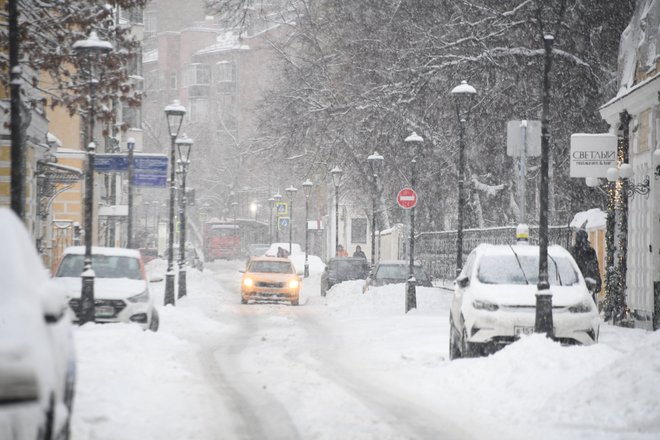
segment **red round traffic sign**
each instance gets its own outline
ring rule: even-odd
[[[402,208],[407,209],[413,208],[416,204],[417,200],[417,195],[415,191],[411,188],[405,188],[400,190],[397,196],[397,202]]]

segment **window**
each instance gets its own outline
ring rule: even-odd
[[[177,90],[177,70],[166,70],[161,73],[161,78],[162,90]]]
[[[187,87],[197,85],[210,85],[210,71],[208,66],[203,64],[196,63],[188,66],[185,70],[183,76],[183,87]]]
[[[361,243],[366,244],[367,236],[367,218],[351,218],[351,243]]]
[[[188,115],[191,122],[201,122],[206,120],[208,115],[208,99],[198,99],[190,99],[189,103],[190,107]]]
[[[144,33],[153,33],[157,32],[157,10],[151,9],[144,12]]]
[[[236,64],[232,62],[228,61],[221,61],[216,64],[216,82],[232,82],[236,81]]]
[[[140,119],[140,111],[141,111],[140,107],[131,107],[123,104],[122,109],[122,121],[130,128],[141,128]]]

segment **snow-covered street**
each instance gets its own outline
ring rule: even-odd
[[[654,439],[660,436],[660,334],[602,325],[600,344],[590,347],[562,347],[539,336],[531,336],[488,358],[449,361],[447,356],[449,291],[437,288],[418,288],[418,309],[403,315],[403,285],[387,286],[363,295],[360,282],[347,282],[335,287],[325,298],[319,295],[319,271],[303,282],[303,297],[299,308],[284,304],[241,304],[238,290],[242,261],[212,263],[205,272],[189,271],[190,294],[175,306],[161,307],[161,329],[155,334],[130,324],[86,325],[76,330],[79,372],[73,422],[73,440],[138,439],[381,439],[480,438]],[[162,285],[156,285],[157,303],[162,303]],[[149,270],[163,270],[159,260]]]

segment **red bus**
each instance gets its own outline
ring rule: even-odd
[[[216,259],[234,259],[241,257],[241,245],[240,230],[237,224],[222,222],[206,222],[205,227],[204,238],[205,260],[210,262]]]

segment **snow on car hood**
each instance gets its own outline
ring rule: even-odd
[[[536,285],[505,285],[483,284],[476,282],[468,288],[472,293],[472,298],[492,302],[500,305],[517,306],[536,306],[536,294],[538,290]],[[590,297],[585,287],[579,284],[571,286],[551,286],[550,291],[552,294],[552,305],[561,307],[571,306]]]
[[[124,278],[95,278],[94,289],[94,295],[95,299],[125,299],[129,297],[137,295],[143,292],[147,289],[147,283],[142,280],[135,280]],[[53,279],[65,288],[68,298],[80,298],[82,286],[82,278],[78,277],[57,277]]]

